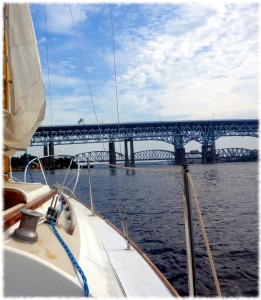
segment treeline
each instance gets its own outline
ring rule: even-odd
[[[12,157],[11,160],[11,168],[14,170],[24,170],[29,161],[37,157],[29,154],[28,155],[24,154],[19,157]],[[34,168],[32,164],[30,164],[30,167]]]
[[[60,157],[56,159],[50,157],[46,158],[41,158],[41,163],[44,169],[64,169],[69,167],[71,160],[71,158],[65,157]],[[29,154],[24,154],[19,157],[12,157],[11,160],[11,166],[12,170],[17,171],[23,171],[28,163],[29,162],[34,159],[38,157],[37,156],[33,156]],[[40,167],[39,160],[37,159],[30,163],[30,169],[39,169]],[[74,162],[71,163],[71,168],[77,168],[77,164]]]
[[[258,157],[256,154],[256,156],[252,155],[254,156],[248,156],[236,158],[227,158],[226,161],[229,162],[254,162],[258,161]]]

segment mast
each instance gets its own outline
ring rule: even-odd
[[[4,50],[3,65],[4,71],[3,69],[4,77],[4,91],[3,104],[3,108],[8,111],[10,110],[10,75],[8,57],[8,41],[6,27],[6,23],[8,19],[7,16],[7,10],[8,4],[4,4]],[[3,166],[4,180],[7,180],[7,177],[6,173],[10,171],[10,160],[8,156],[3,155]]]

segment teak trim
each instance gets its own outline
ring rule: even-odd
[[[56,190],[51,190],[51,191],[26,204],[25,205],[23,208],[29,209],[33,210],[39,207],[58,193],[57,192]],[[3,218],[3,228],[5,232],[10,226],[11,226],[21,219],[22,214],[19,209],[19,211],[15,211],[8,214]]]

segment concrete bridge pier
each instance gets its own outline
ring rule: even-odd
[[[202,145],[202,164],[206,164],[207,162],[207,146],[206,145]]]
[[[128,148],[128,140],[126,140],[128,139],[124,140],[124,144],[125,156],[125,165],[123,166],[128,167],[129,167],[129,163]]]
[[[109,142],[109,161],[110,167],[115,167],[110,165],[116,165],[116,156],[115,147],[115,143],[113,142]]]
[[[177,149],[176,147],[175,154],[175,163],[179,165],[182,165],[186,163],[185,150],[185,148],[183,147],[178,147]]]
[[[211,152],[210,159],[210,163],[215,164],[216,162],[216,151],[215,142],[213,142],[210,146],[210,154]]]
[[[134,147],[133,138],[130,138],[130,148],[131,162],[131,167],[135,167],[134,151]]]
[[[55,168],[55,160],[53,154],[54,156],[54,143],[52,140],[49,144],[49,153],[50,157],[49,160],[50,168],[53,169]]]
[[[125,154],[125,167],[130,167],[128,166],[135,167],[134,149],[134,147],[133,138],[128,139],[124,140]],[[130,159],[129,161],[128,150],[128,140],[130,143]]]
[[[180,135],[174,136],[174,143],[175,159],[175,163],[178,165],[182,165],[186,163],[186,157],[184,145],[184,139],[183,135],[182,135],[178,134]]]
[[[43,150],[43,156],[48,156],[48,145],[44,145]],[[43,164],[45,167],[48,163],[48,158],[43,158]]]
[[[48,146],[46,145],[44,145],[43,150],[43,154],[44,156],[48,156]]]
[[[216,163],[216,153],[215,142],[211,143],[213,144],[207,145],[202,145],[202,164],[212,163],[212,164]]]

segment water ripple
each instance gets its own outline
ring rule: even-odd
[[[92,170],[93,194],[96,209],[117,226],[121,229],[121,221],[119,217],[119,210],[123,216],[126,209],[130,237],[151,259],[173,285],[182,297],[188,295],[187,265],[182,196],[183,183],[180,174],[163,173],[157,174],[153,172],[144,174],[143,171],[126,172],[94,167]],[[198,196],[199,202],[223,296],[230,297],[248,296],[256,297],[258,293],[258,169],[257,163],[225,163],[227,164],[203,165],[193,165],[189,166]],[[193,222],[194,226],[197,276],[196,278],[198,295],[215,297],[216,293],[197,216],[193,206]],[[87,171],[83,169],[76,194],[89,205]],[[48,180],[62,181],[64,171],[57,170],[54,175],[48,174]]]

